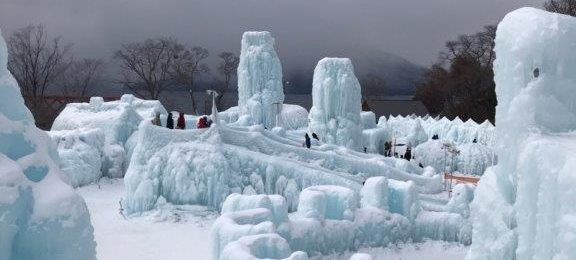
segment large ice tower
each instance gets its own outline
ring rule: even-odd
[[[318,134],[320,139],[326,143],[342,145],[360,151],[362,142],[361,105],[361,87],[354,73],[354,68],[350,59],[346,58],[325,58],[319,61],[314,71],[312,92],[313,104],[309,114],[310,123],[309,128],[309,132]]]
[[[473,242],[468,256],[468,260],[487,259],[576,259],[576,208],[574,201],[576,194],[576,112],[576,18],[531,8],[523,8],[509,13],[498,26],[495,49],[497,58],[494,65],[498,105],[496,111],[496,150],[499,160],[498,165],[487,170],[478,187],[472,209],[474,219]]]
[[[279,114],[284,100],[284,96],[282,82],[282,68],[278,57],[274,48],[274,39],[269,32],[245,32],[242,38],[240,59],[237,72],[238,80],[238,91],[239,99],[238,103],[241,120],[250,124],[261,124],[271,130],[276,125],[277,115]]]
[[[75,193],[73,189],[61,180],[61,172],[58,166],[58,155],[52,142],[46,133],[36,128],[32,115],[25,105],[16,81],[7,69],[7,50],[5,42],[0,35],[0,260],[21,259],[71,260],[84,259],[95,259],[95,244],[89,213],[83,199]]]

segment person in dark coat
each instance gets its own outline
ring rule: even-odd
[[[307,148],[310,148],[311,146],[311,141],[309,136],[306,132],[305,137],[305,144]]]
[[[389,142],[385,142],[384,147],[384,155],[387,157],[391,156],[390,155],[391,147],[391,143]]]
[[[318,141],[320,141],[318,135],[316,133],[312,133],[312,137]]]
[[[167,120],[166,127],[170,129],[174,129],[174,120],[171,112],[170,114],[169,112]]]
[[[180,129],[186,129],[186,124],[185,120],[184,113],[180,112],[179,115],[179,117],[177,121],[177,128]]]
[[[410,161],[412,157],[411,152],[411,148],[412,147],[408,146],[405,153],[404,158],[405,159],[409,161]]]

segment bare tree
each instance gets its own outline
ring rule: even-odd
[[[209,56],[209,52],[207,49],[200,47],[194,47],[190,49],[183,51],[177,62],[174,63],[174,75],[177,83],[187,88],[190,96],[194,113],[198,114],[198,112],[194,97],[194,92],[197,75],[198,76],[203,73],[209,73],[209,66],[203,61]]]
[[[39,112],[41,103],[48,88],[54,85],[54,83],[68,67],[70,63],[69,53],[70,45],[63,46],[60,41],[60,37],[50,38],[43,25],[30,25],[14,32],[8,39],[7,45],[9,54],[8,67],[20,86],[33,113],[39,118],[37,113]]]
[[[119,82],[132,91],[137,95],[145,98],[158,99],[161,93],[168,87],[174,84],[172,69],[184,53],[184,47],[173,38],[157,38],[155,39],[148,39],[140,43],[131,43],[122,46],[121,50],[117,51],[114,57],[121,61],[122,78]]]
[[[62,81],[63,92],[68,96],[75,96],[84,97],[90,94],[92,89],[100,82],[101,84],[104,66],[104,62],[99,59],[84,59],[72,62],[69,68],[64,74]]]
[[[223,52],[219,54],[219,58],[221,58],[218,68],[219,73],[223,76],[222,88],[220,90],[220,94],[217,98],[217,103],[220,107],[222,99],[226,92],[229,88],[232,80],[236,74],[239,61],[239,57],[231,52]]]
[[[434,114],[438,113],[450,117],[458,116],[464,119],[470,118],[478,122],[488,119],[494,122],[495,108],[497,102],[495,92],[495,84],[493,80],[493,69],[492,65],[496,54],[493,52],[496,26],[486,26],[482,32],[470,35],[461,35],[455,40],[446,43],[446,51],[440,54],[440,61],[432,66],[425,75],[425,82],[417,88],[416,97],[424,103],[430,112]]]
[[[576,0],[548,0],[548,1],[544,3],[544,7],[547,11],[559,13],[568,15],[572,16],[576,16]]]

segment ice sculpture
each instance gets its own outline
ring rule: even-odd
[[[354,68],[350,59],[344,58],[325,58],[319,61],[314,71],[312,92],[313,104],[309,114],[309,132],[318,134],[321,140],[326,143],[341,145],[359,151],[362,147],[362,125],[360,113],[361,111],[361,87],[354,73]]]
[[[576,259],[576,208],[573,203],[576,192],[576,162],[574,155],[576,151],[576,107],[573,102],[576,98],[576,54],[574,47],[576,36],[576,18],[531,8],[522,8],[508,14],[498,26],[495,49],[497,57],[494,66],[498,104],[496,112],[496,152],[498,156],[498,165],[487,170],[481,180],[472,203],[473,229],[473,242],[467,260],[487,259]]]
[[[274,39],[269,32],[245,32],[242,37],[241,50],[240,59],[237,72],[238,78],[238,91],[239,99],[238,103],[240,114],[240,121],[247,122],[252,125],[261,124],[270,130],[276,125],[277,117],[281,110],[284,99],[282,80],[282,69],[280,61],[274,48]]]
[[[25,105],[16,81],[7,69],[7,51],[5,41],[0,37],[0,259],[35,259],[58,260],[96,259],[93,231],[88,210],[82,198],[76,194],[72,188],[61,180],[62,174],[58,165],[58,155],[52,141],[46,133],[36,128],[32,115]]]

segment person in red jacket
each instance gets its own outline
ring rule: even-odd
[[[185,120],[184,113],[180,112],[179,115],[179,117],[177,121],[177,128],[180,129],[186,129],[186,124]]]
[[[205,116],[201,117],[198,121],[197,126],[198,129],[207,128],[209,127],[208,124],[207,118]]]

